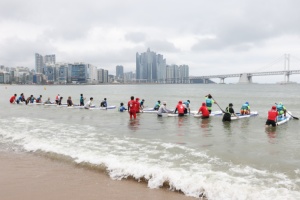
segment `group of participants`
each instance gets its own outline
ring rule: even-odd
[[[157,110],[157,116],[160,117],[165,113],[177,113],[179,117],[183,116],[188,113],[190,113],[190,100],[184,101],[184,102],[180,100],[176,106],[174,111],[167,108],[167,104],[164,100],[162,103],[159,99],[155,104],[153,110]],[[127,109],[124,105],[124,103],[120,103],[119,111],[123,112],[127,110],[131,119],[136,119],[136,114],[142,112],[143,112],[145,99],[134,98],[134,96],[131,96],[127,104]],[[62,103],[63,97],[58,94],[55,98],[55,102],[51,102],[49,97],[46,102],[42,102],[42,95],[36,98],[31,94],[27,99],[22,92],[18,98],[16,93],[10,99],[10,103],[16,103],[18,104],[24,102],[27,104],[36,102],[34,103],[54,104],[61,105]],[[278,117],[286,117],[287,110],[281,102],[273,106],[268,112],[268,118],[266,122],[266,127],[272,126],[276,126]],[[197,113],[199,116],[201,113],[201,118],[204,119],[209,118],[212,111],[212,105],[217,103],[213,98],[211,94],[205,95],[205,102],[203,102]],[[75,105],[73,103],[71,96],[68,97],[67,102],[67,106],[82,106],[87,109],[93,107],[94,107],[93,100],[92,96],[85,104],[85,99],[81,93],[80,95],[80,100],[79,104]],[[228,107],[224,110],[221,109],[223,113],[222,121],[231,121],[231,117],[234,116],[238,118],[233,108],[233,104],[229,103]],[[245,102],[242,106],[240,110],[240,115],[251,115],[250,106],[249,102]],[[101,107],[107,108],[107,99],[105,98],[101,101],[100,106]]]
[[[10,103],[12,104],[17,103],[15,104],[25,103],[26,105],[30,103],[36,103],[51,104],[62,105],[62,103],[63,97],[58,94],[55,98],[55,100],[56,101],[52,102],[49,97],[44,103],[42,100],[42,95],[38,95],[40,96],[36,98],[32,95],[31,95],[27,98],[26,99],[24,95],[22,92],[18,98],[16,93],[10,99]],[[94,107],[93,101],[93,97],[89,97],[91,98],[85,103],[85,99],[87,99],[83,97],[83,94],[80,94],[80,100],[79,104],[74,104],[71,96],[68,97],[67,102],[67,106],[83,106],[83,107],[88,109],[89,108]],[[100,102],[100,107],[102,107],[106,108],[107,106],[107,100],[105,97],[104,100]]]

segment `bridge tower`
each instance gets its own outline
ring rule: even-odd
[[[290,69],[290,54],[285,54],[284,61],[284,72],[285,70],[284,77],[284,83],[289,83]]]
[[[242,73],[244,74],[240,74],[239,83],[243,84],[247,84],[252,83],[252,76],[251,75],[247,73]]]

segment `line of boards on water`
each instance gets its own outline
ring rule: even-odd
[[[29,103],[26,105],[39,105],[50,106],[63,107],[72,108],[83,109],[96,110],[100,110],[115,109],[116,107],[115,105],[104,107],[100,107],[92,106],[89,108],[85,108],[85,106],[81,106],[77,105],[69,106],[65,104],[58,105],[54,103],[49,104],[41,103]],[[251,111],[250,114],[246,115],[241,115],[240,113],[236,113],[236,116],[231,116],[231,120],[236,120],[245,118],[254,117],[258,115],[258,111]],[[287,122],[293,118],[289,112],[286,116],[281,116],[277,118],[277,125],[281,125]],[[162,117],[176,117],[179,115],[175,113],[172,113],[175,111],[171,109],[170,113],[162,113]],[[190,115],[196,118],[200,118],[203,116],[200,114],[196,114],[199,112],[197,111],[189,111],[191,112],[184,115],[188,116]],[[142,109],[141,113],[157,113],[157,111],[152,108],[147,108],[143,110]],[[222,116],[223,112],[221,111],[212,111],[209,116]],[[19,105],[24,105],[24,103],[20,103]]]

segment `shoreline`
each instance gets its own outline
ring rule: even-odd
[[[69,199],[76,200],[87,199],[91,200],[96,199],[108,199],[112,200],[123,199],[139,199],[148,200],[152,199],[171,200],[192,200],[197,198],[186,196],[178,191],[171,191],[166,188],[152,189],[148,188],[146,182],[139,182],[130,179],[124,180],[113,180],[105,173],[98,170],[89,169],[83,166],[74,163],[60,162],[58,160],[30,153],[20,152],[4,152],[0,151],[0,158],[1,162],[0,167],[0,189],[1,199],[10,200],[22,199],[25,200],[37,200],[41,199],[46,200],[51,199],[62,200]]]

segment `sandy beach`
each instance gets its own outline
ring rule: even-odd
[[[59,162],[55,160],[38,155],[27,153],[0,152],[0,192],[2,200],[52,200],[65,200],[69,199],[76,200],[89,199],[87,200],[106,199],[113,200],[122,199],[135,200],[142,199],[147,200],[149,199],[166,200],[170,199],[175,200],[191,200],[196,198],[188,197],[178,192],[172,192],[165,188],[157,189],[151,189],[147,187],[146,183],[141,183],[131,180],[125,180],[119,181],[110,179],[108,175],[104,173],[78,166],[72,163],[64,162]]]

